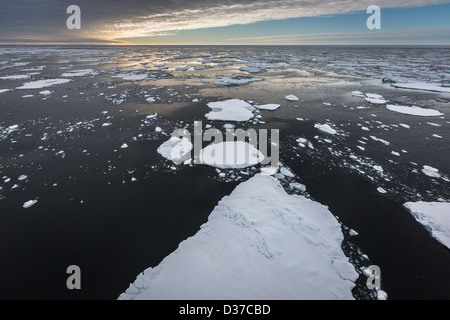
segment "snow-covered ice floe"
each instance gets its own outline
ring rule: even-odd
[[[148,78],[148,74],[121,74],[117,75],[111,77],[113,78],[122,78],[123,80],[130,81],[140,81],[145,79]]]
[[[256,105],[256,108],[263,110],[268,110],[273,111],[279,108],[282,105],[276,104],[266,104],[264,105]]]
[[[437,92],[441,92],[450,93],[450,87],[445,87],[434,84],[426,83],[414,82],[410,82],[412,83],[398,83],[392,84],[393,87],[406,89],[421,90]]]
[[[423,108],[415,106],[407,106],[395,105],[391,105],[387,104],[387,109],[400,113],[411,115],[428,117],[435,116],[442,116],[445,115],[436,110]]]
[[[261,81],[264,79],[260,78],[245,78],[227,77],[222,77],[220,81],[215,82],[216,85],[233,86],[237,86],[246,84],[257,81]]]
[[[118,299],[152,299],[234,300],[313,299],[318,300],[341,299],[353,299],[351,291],[355,284],[358,274],[342,251],[341,245],[344,238],[339,223],[326,207],[302,196],[287,194],[276,179],[267,175],[257,175],[241,184],[228,196],[222,199],[210,215],[208,220],[194,236],[182,242],[177,249],[154,268],[149,268],[140,275]]]
[[[386,104],[387,102],[382,96],[378,94],[366,93],[365,96],[365,100],[370,103],[373,104]]]
[[[208,103],[208,107],[213,110],[204,116],[209,120],[230,121],[247,121],[254,117],[253,110],[254,112],[255,108],[245,101],[237,99],[232,99],[221,101]]]
[[[412,214],[415,219],[431,232],[432,236],[450,249],[450,203],[432,202],[409,202],[404,204],[404,207]]]
[[[293,95],[289,95],[285,97],[286,100],[294,102],[297,101],[299,101],[299,98],[297,96]]]
[[[259,150],[247,143],[242,141],[226,141],[228,142],[217,143],[213,143],[201,150],[200,157],[201,163],[207,165],[222,169],[236,169],[245,168],[256,165],[262,162],[265,158],[263,154]]]
[[[73,81],[69,79],[48,79],[44,80],[41,80],[28,82],[23,84],[21,87],[17,87],[16,89],[38,89],[48,87],[55,85],[58,85],[67,83],[71,81]]]
[[[180,138],[176,137],[172,137],[158,148],[157,152],[165,158],[177,164],[181,163],[185,160],[190,157],[190,153],[193,149],[193,145],[186,137]]]
[[[72,70],[62,74],[61,76],[64,77],[79,77],[91,75],[96,75],[99,73],[92,69],[84,69],[82,70]]]

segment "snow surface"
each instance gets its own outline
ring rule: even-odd
[[[173,137],[166,141],[158,148],[157,152],[167,159],[175,163],[176,164],[180,164],[188,158],[190,157],[190,153],[193,148],[193,144],[185,137],[181,138],[177,137]]]
[[[391,105],[387,105],[387,109],[404,114],[420,116],[428,117],[435,116],[443,116],[443,114],[436,110],[431,109],[427,109],[415,106],[411,106]]]
[[[232,99],[221,101],[208,103],[208,107],[213,110],[204,116],[209,120],[230,121],[247,121],[254,117],[253,110],[254,112],[255,108],[245,101],[237,99]]]
[[[408,202],[403,205],[413,216],[417,221],[423,225],[426,229],[430,231],[433,237],[434,237],[448,248],[450,249],[450,203],[432,202]]]
[[[242,141],[228,141],[217,144],[213,143],[201,150],[200,157],[200,163],[222,169],[237,169],[249,167],[261,163],[264,159],[264,155],[254,147],[247,143]]]
[[[343,238],[340,224],[325,206],[301,196],[287,194],[275,178],[265,175],[257,175],[235,188],[231,195],[222,199],[210,215],[208,220],[194,236],[182,242],[177,249],[154,268],[149,268],[139,275],[134,283],[118,299],[159,300],[165,299],[184,300],[236,300],[311,299],[318,300],[341,299],[353,299],[351,290],[358,275],[341,249]]]
[[[17,87],[16,89],[38,89],[48,87],[55,85],[58,85],[67,83],[71,81],[73,81],[69,79],[48,79],[44,80],[41,80],[28,82],[23,84],[21,87]]]
[[[408,89],[421,90],[439,92],[443,92],[450,93],[450,87],[444,87],[437,85],[433,84],[416,82],[411,82],[413,83],[398,83],[392,84],[393,87],[400,88]]]

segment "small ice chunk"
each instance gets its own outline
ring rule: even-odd
[[[296,176],[290,171],[290,170],[285,167],[281,167],[280,172],[282,174],[285,176],[293,178],[294,177]]]
[[[435,168],[427,165],[424,165],[422,170],[421,171],[426,175],[433,178],[440,178],[441,176],[438,169]]]
[[[306,192],[306,186],[303,184],[295,182],[289,184],[290,188],[298,190],[302,192]]]
[[[381,187],[379,187],[378,186],[377,191],[382,194],[386,194],[388,192],[386,190]]]
[[[266,104],[264,105],[257,105],[256,108],[263,110],[268,110],[273,111],[279,108],[282,105],[276,104]]]
[[[28,178],[27,175],[20,175],[18,178],[19,181],[22,181],[27,179]]]
[[[318,123],[314,125],[315,128],[325,133],[333,135],[337,134],[337,131],[335,129],[331,128],[331,126],[327,124],[320,124]]]
[[[23,204],[23,208],[27,208],[26,209],[31,207],[37,203],[39,201],[37,200],[32,200],[28,201]]]
[[[298,101],[300,100],[297,96],[293,95],[289,95],[285,97],[286,100],[291,101]]]
[[[190,153],[193,148],[193,144],[185,137],[181,138],[177,137],[172,137],[158,148],[157,152],[165,158],[175,163],[176,164],[180,164],[190,158]]]
[[[128,146],[125,142],[121,147],[121,149],[125,149],[129,147]]]

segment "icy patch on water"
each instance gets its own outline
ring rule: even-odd
[[[250,78],[232,77],[222,77],[220,81],[215,82],[216,85],[231,86],[237,86],[246,84],[257,81],[261,81],[264,79],[260,78]]]

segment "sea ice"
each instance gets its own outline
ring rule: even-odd
[[[299,101],[299,98],[297,96],[293,95],[289,95],[285,97],[286,100],[294,102],[297,101]]]
[[[331,126],[327,124],[319,124],[319,123],[314,125],[315,128],[325,133],[333,135],[337,134],[337,131],[335,129],[331,128]]]
[[[10,76],[6,76],[0,77],[0,80],[20,80],[29,79],[30,77],[30,75],[12,75]]]
[[[120,75],[111,76],[114,78],[122,78],[123,80],[132,81],[140,81],[146,79],[148,76],[148,74],[118,74]]]
[[[31,207],[37,203],[39,201],[37,200],[32,200],[28,201],[23,204],[23,208],[27,208],[26,209]]]
[[[393,87],[400,88],[408,89],[421,90],[439,92],[443,92],[450,93],[450,87],[443,87],[435,84],[423,83],[416,82],[412,82],[410,83],[400,83],[392,84]]]
[[[17,87],[16,89],[39,89],[56,85],[64,84],[69,82],[73,80],[67,79],[47,79],[45,80],[41,80],[24,83],[21,87]]]
[[[240,169],[256,165],[260,163],[264,160],[264,155],[254,147],[247,143],[242,141],[229,141],[216,144],[214,143],[201,150],[200,157],[200,163],[222,169]]]
[[[213,110],[204,116],[209,120],[230,121],[247,121],[253,118],[254,116],[253,112],[255,108],[245,101],[237,99],[232,99],[221,101],[208,103],[208,107]]]
[[[180,164],[188,158],[190,158],[190,153],[193,148],[193,144],[185,137],[181,138],[175,137],[171,137],[168,141],[164,142],[158,149],[157,151],[160,155],[176,164]]]
[[[63,77],[80,77],[90,75],[96,75],[99,73],[92,69],[84,69],[82,70],[72,70],[61,75]]]
[[[434,168],[430,166],[424,165],[422,170],[421,171],[426,175],[433,178],[440,178],[441,176],[438,169]]]
[[[408,202],[403,205],[413,216],[416,220],[424,226],[427,230],[431,232],[432,236],[450,249],[450,203],[436,202]]]
[[[9,91],[13,91],[10,89],[0,89],[0,93],[8,92]]]
[[[365,100],[370,103],[375,104],[385,104],[388,102],[380,95],[376,94],[366,93],[366,97]]]
[[[435,116],[442,116],[444,115],[440,112],[436,110],[431,109],[427,109],[415,106],[411,106],[391,105],[387,105],[387,109],[400,113],[404,114],[420,116],[428,117]]]
[[[195,235],[182,242],[174,252],[168,256],[156,267],[149,268],[139,275],[119,299],[155,300],[161,299],[182,300],[242,300],[246,299],[257,300],[285,299],[290,300],[307,300],[354,299],[351,292],[358,275],[341,248],[344,238],[339,223],[326,207],[302,196],[287,194],[277,180],[268,175],[258,175],[239,185],[232,193],[221,200],[210,215],[207,221]]]
[[[263,110],[268,110],[273,111],[279,108],[282,105],[276,104],[267,104],[265,105],[256,105],[256,108]]]
[[[260,81],[264,80],[261,78],[246,78],[226,77],[222,77],[220,81],[215,82],[216,85],[233,86],[237,86],[247,84],[251,82]]]

